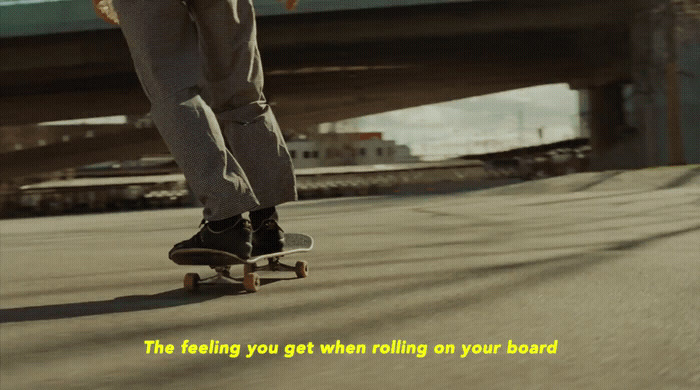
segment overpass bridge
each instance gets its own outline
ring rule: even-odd
[[[604,165],[610,154],[623,155],[621,164],[650,165],[663,161],[649,139],[658,138],[659,124],[636,120],[638,132],[633,141],[627,140],[623,87],[648,82],[646,60],[659,55],[646,50],[654,36],[649,20],[659,2],[654,0],[581,1],[563,0],[510,0],[453,1],[441,0],[367,1],[346,2],[321,0],[303,0],[298,12],[286,13],[274,0],[256,1],[260,47],[266,73],[266,93],[284,130],[301,130],[320,123],[518,88],[553,83],[567,83],[573,88],[587,91],[592,145]],[[44,121],[114,115],[144,115],[150,107],[136,80],[127,48],[119,30],[108,26],[94,16],[87,0],[6,0],[0,2],[0,58],[12,58],[0,67],[0,125],[4,129]],[[31,161],[36,170],[94,161],[101,153],[80,154],[80,150],[104,150],[105,155],[129,157],[139,152],[164,150],[155,129],[125,129],[123,142],[117,144],[96,137],[53,148],[49,154],[39,151],[22,151],[0,154],[0,177],[11,177],[14,169]],[[644,147],[641,155],[635,150],[641,138]],[[42,163],[36,164],[36,152],[42,156]]]

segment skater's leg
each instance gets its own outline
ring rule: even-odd
[[[189,15],[186,7],[178,0],[114,0],[115,7],[120,16],[121,27],[130,49],[138,76],[152,104],[153,120],[196,196],[204,205],[204,217],[209,220],[221,220],[255,208],[259,205],[244,171],[226,146],[216,115],[200,96],[197,83],[200,78],[201,61],[199,55],[196,28]]]
[[[224,136],[232,153],[243,169],[260,204],[256,209],[271,207],[289,201],[296,200],[296,187],[291,159],[279,126],[262,92],[263,84],[263,75],[256,37],[255,14],[251,0],[188,0],[199,31],[200,45],[203,56],[203,95],[216,114]]]

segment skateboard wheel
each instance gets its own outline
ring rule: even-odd
[[[251,292],[255,292],[257,291],[259,286],[260,286],[260,278],[258,274],[256,273],[249,273],[244,275],[244,277],[243,284],[246,291]]]
[[[308,263],[305,261],[297,261],[295,265],[295,272],[298,278],[303,278],[307,277],[308,273]]]
[[[244,263],[244,275],[247,275],[252,273],[255,272],[255,264],[250,264],[246,263],[245,265]]]
[[[198,283],[200,279],[199,275],[196,273],[187,273],[184,278],[184,289],[185,291],[190,292],[196,291],[198,287]]]

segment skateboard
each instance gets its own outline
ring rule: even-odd
[[[206,265],[215,270],[218,274],[201,280],[198,273],[187,273],[184,278],[184,290],[190,292],[196,291],[200,285],[227,284],[237,282],[230,274],[230,266],[240,264],[244,265],[243,285],[246,291],[251,292],[257,291],[260,285],[260,276],[256,271],[293,271],[299,279],[308,276],[308,265],[306,261],[297,261],[294,266],[284,264],[279,261],[281,257],[295,253],[310,251],[313,247],[313,238],[305,234],[295,233],[285,233],[285,245],[283,251],[256,256],[245,260],[227,252],[209,249],[182,249],[173,251],[170,257],[172,261],[179,265]],[[267,264],[258,264],[263,260],[267,260]]]

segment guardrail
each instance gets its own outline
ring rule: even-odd
[[[80,178],[67,180],[54,180],[21,186],[18,190],[0,192],[0,216],[52,215],[75,212],[87,212],[195,205],[195,199],[189,192],[183,174],[176,174],[141,176]],[[300,199],[406,193],[447,191],[457,189],[478,188],[500,184],[499,179],[507,179],[509,175],[496,176],[486,171],[481,161],[467,160],[453,160],[441,162],[310,168],[296,170],[298,192]]]

